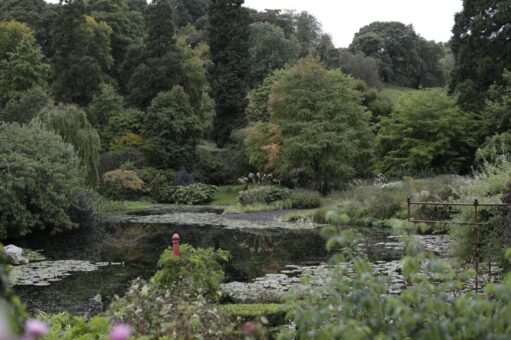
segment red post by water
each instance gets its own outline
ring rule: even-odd
[[[173,254],[178,257],[180,256],[180,238],[179,234],[175,233],[172,237],[173,247]]]

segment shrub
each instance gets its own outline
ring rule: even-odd
[[[346,269],[333,272],[333,278],[325,287],[315,291],[303,301],[290,298],[287,308],[292,311],[290,315],[296,324],[296,334],[282,334],[280,339],[375,339],[462,339],[509,338],[511,334],[510,322],[511,286],[511,276],[507,276],[502,284],[489,284],[481,295],[461,291],[473,274],[469,272],[457,274],[450,265],[424,252],[422,247],[413,241],[407,248],[408,256],[403,259],[403,273],[405,281],[411,284],[398,295],[388,294],[388,278],[374,275],[371,265],[359,257],[339,256],[339,261],[349,261],[353,264],[351,273]],[[349,248],[354,240],[345,233],[335,239],[340,241],[344,254],[350,254]]]
[[[177,289],[183,289],[190,294],[201,295],[212,301],[217,301],[219,297],[219,293],[220,285],[224,277],[224,273],[220,263],[229,260],[229,253],[221,250],[213,250],[212,248],[202,249],[198,249],[184,243],[181,247],[181,256],[178,257],[174,256],[172,249],[167,249],[160,258],[159,263],[160,269],[153,278],[154,283],[162,287],[177,287]]]
[[[50,328],[50,332],[43,338],[46,340],[63,340],[86,339],[107,339],[112,328],[108,319],[104,317],[96,317],[87,322],[84,318],[75,316],[68,313],[61,313],[53,315],[44,313],[38,313],[37,319],[46,323]]]
[[[21,333],[26,315],[24,308],[20,301],[16,296],[10,285],[8,278],[7,264],[7,260],[4,253],[3,245],[0,242],[0,323],[7,320],[8,326],[13,332],[17,334]],[[4,336],[9,337],[4,334],[0,334],[0,335]]]
[[[134,336],[138,339],[237,339],[233,334],[235,326],[215,306],[211,305],[201,296],[191,296],[185,291],[144,282],[142,279],[136,279],[123,298],[116,298],[107,312],[113,323],[126,323],[133,327]]]
[[[135,199],[139,198],[146,193],[145,182],[138,177],[136,172],[125,170],[115,170],[105,173],[102,177],[102,194],[107,197],[113,199],[118,200]]]
[[[160,186],[157,192],[152,192],[152,197],[159,203],[175,204],[196,205],[206,204],[213,201],[217,189],[215,186],[198,183],[186,186],[178,186],[164,185]]]
[[[291,190],[274,186],[266,185],[262,186],[257,186],[241,192],[239,193],[238,198],[239,203],[244,206],[258,204],[270,204],[279,201],[285,200],[291,197]]]
[[[291,197],[291,208],[296,209],[313,209],[321,207],[321,199],[319,193],[315,192],[299,191],[293,193]]]
[[[270,326],[276,326],[286,324],[286,310],[283,305],[275,304],[228,304],[224,305],[219,305],[219,309],[228,316],[237,321],[247,322],[254,321],[259,321],[263,317],[267,319]]]
[[[21,126],[17,124],[5,125],[0,125],[0,224],[6,229],[7,237],[15,237],[27,235],[36,230],[46,230],[53,233],[77,227],[68,214],[71,208],[76,202],[79,194],[86,191],[84,180],[81,172],[80,161],[71,145],[64,143],[61,138],[53,132],[45,130],[39,123],[35,122]]]

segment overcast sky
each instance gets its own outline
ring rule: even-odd
[[[363,26],[375,21],[398,21],[408,24],[413,24],[417,32],[428,40],[434,40],[438,42],[447,42],[451,36],[451,30],[454,23],[454,14],[462,9],[462,0],[245,0],[245,5],[258,10],[271,9],[293,9],[299,11],[305,10],[317,17],[322,24],[324,31],[331,34],[337,47],[348,47],[355,33]],[[58,2],[58,0],[51,0],[48,2]]]
[[[454,14],[462,10],[462,0],[245,0],[246,6],[259,10],[270,9],[294,9],[298,11],[306,10],[316,16],[322,24],[324,31],[331,34],[337,47],[347,47],[351,42],[355,33],[363,26],[375,21],[398,21],[408,24],[413,24],[416,31],[426,39],[445,42],[451,38],[451,30],[454,24]]]

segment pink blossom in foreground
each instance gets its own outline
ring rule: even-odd
[[[246,336],[249,336],[253,334],[257,331],[257,324],[253,322],[246,322],[243,327],[243,331]]]
[[[34,340],[44,336],[49,333],[49,328],[45,323],[38,320],[28,320],[25,325],[25,334],[24,339],[27,340]]]
[[[113,340],[127,340],[130,338],[132,331],[131,326],[124,324],[120,324],[122,325],[118,325],[113,328],[110,334],[110,339]]]

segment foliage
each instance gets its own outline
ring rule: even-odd
[[[111,52],[111,40],[112,28],[103,21],[98,22],[92,17],[87,15],[86,3],[81,1],[73,1],[59,7],[58,14],[54,22],[54,29],[52,34],[53,50],[52,62],[54,74],[53,88],[57,99],[63,102],[87,105],[95,93],[99,91],[100,84],[108,79],[108,73],[113,63]]]
[[[477,110],[483,107],[487,91],[493,83],[502,84],[503,80],[502,76],[504,69],[511,68],[511,48],[509,41],[511,34],[508,24],[511,20],[508,1],[504,0],[491,1],[475,0],[464,0],[463,5],[463,10],[455,16],[455,22],[451,45],[455,60],[455,65],[451,87],[459,96],[459,103],[465,110]]]
[[[288,64],[293,64],[298,60],[299,47],[298,42],[294,39],[286,39],[284,32],[280,27],[264,22],[257,22],[249,25],[250,34],[250,38],[249,42],[250,46],[248,51],[249,55],[249,63],[250,67],[249,80],[249,84],[254,87],[262,83],[265,78],[276,70],[281,68]]]
[[[50,326],[50,332],[43,338],[47,340],[73,340],[77,339],[81,340],[94,339],[107,339],[111,329],[111,326],[108,318],[102,317],[96,317],[88,321],[81,317],[71,315],[71,314],[65,312],[53,315],[51,314],[40,313],[37,315],[37,319],[44,322]]]
[[[255,123],[244,129],[245,137],[244,143],[249,157],[249,163],[256,168],[265,171],[276,171],[280,165],[280,158],[282,151],[282,145],[284,141],[282,129],[280,125],[273,123]]]
[[[185,290],[177,290],[172,287],[164,287],[136,279],[123,297],[114,301],[107,312],[113,322],[118,323],[124,323],[132,325],[135,337],[142,340],[157,339],[170,339],[179,338],[186,339],[201,338],[234,339],[233,332],[234,326],[214,305],[210,305],[203,297],[191,295]]]
[[[155,165],[171,168],[177,168],[189,164],[195,160],[196,154],[196,148],[199,143],[201,135],[200,123],[190,104],[190,99],[182,87],[176,86],[169,92],[160,93],[152,102],[144,119],[142,130],[142,134],[151,144],[149,152],[150,157]]]
[[[41,87],[36,87],[27,90],[21,93],[15,98],[10,99],[7,103],[5,109],[0,114],[0,120],[7,122],[27,123],[38,115],[42,109],[51,104],[51,100],[48,94]]]
[[[264,173],[249,173],[248,176],[239,178],[238,183],[242,184],[245,188],[246,189],[252,186],[268,186],[276,184],[280,184],[280,181],[278,179],[274,178],[273,174],[269,173],[268,174]]]
[[[247,9],[242,7],[244,0],[212,0],[209,9],[209,41],[211,54],[212,68],[210,74],[210,80],[212,88],[212,96],[216,103],[216,118],[214,122],[214,136],[218,146],[225,146],[232,131],[243,126],[243,114],[246,104],[245,99],[248,88],[247,77],[249,69],[249,17]]]
[[[135,168],[143,168],[146,164],[146,160],[144,154],[140,151],[132,147],[128,147],[117,150],[114,150],[109,152],[103,153],[100,157],[99,173],[102,175],[106,172],[115,170],[121,168],[125,163],[129,162],[135,166]]]
[[[112,149],[115,144],[118,144],[118,141],[129,134],[140,134],[142,129],[143,113],[135,109],[123,109],[118,111],[112,112],[108,119],[106,127],[101,131],[103,147]]]
[[[355,167],[366,162],[369,157],[372,135],[369,125],[369,113],[362,107],[359,93],[353,89],[353,80],[336,70],[327,71],[317,60],[311,58],[302,60],[285,74],[282,79],[274,84],[270,101],[272,116],[271,122],[281,127],[283,140],[279,157],[278,173],[281,177],[298,169],[303,169],[312,175],[315,188],[323,194],[329,193],[333,188],[342,186],[355,175]]]
[[[495,135],[487,140],[476,152],[476,164],[482,165],[484,162],[493,163],[498,162],[498,159],[502,156],[511,154],[511,133],[506,132],[499,134]]]
[[[247,96],[247,106],[245,112],[248,122],[267,122],[270,120],[271,116],[270,108],[268,104],[272,90],[273,84],[278,80],[285,74],[285,70],[277,70],[272,74],[267,76],[262,83],[262,84],[255,88],[250,91]]]
[[[117,200],[138,199],[146,192],[146,189],[144,181],[140,179],[134,171],[122,170],[116,170],[103,174],[102,181],[101,191],[103,195],[111,199]]]
[[[381,90],[383,87],[379,72],[379,66],[376,58],[365,56],[362,52],[352,52],[348,50],[340,50],[339,65],[342,72],[362,80],[370,87]]]
[[[321,207],[321,198],[317,192],[299,191],[294,191],[290,199],[291,201],[291,205],[293,209],[313,209]]]
[[[146,11],[148,33],[143,44],[128,51],[123,67],[123,72],[131,103],[142,109],[146,108],[159,93],[168,91],[177,86],[182,86],[190,97],[197,115],[202,108],[205,98],[204,91],[207,86],[203,60],[196,51],[190,48],[186,43],[177,41],[173,19],[173,9],[171,0],[158,0],[151,3]]]
[[[53,5],[48,4],[43,0],[26,0],[22,1],[14,0],[4,0],[0,2],[0,19],[5,20],[13,20],[27,24],[30,27],[34,30],[37,40],[43,49],[43,51],[46,55],[49,54],[51,45],[51,24],[55,16],[55,13]]]
[[[501,250],[511,246],[511,235],[509,231],[509,208],[479,207],[478,212],[479,222],[485,223],[481,226],[472,224],[464,225],[456,225],[451,228],[451,233],[456,241],[456,254],[461,261],[467,263],[473,263],[477,255],[480,262],[506,264]],[[509,155],[501,155],[492,163],[484,162],[467,183],[455,191],[461,202],[472,202],[476,199],[481,203],[510,203],[509,194],[510,190],[511,176]],[[472,223],[474,218],[473,208],[458,209],[454,221],[466,223]]]
[[[26,235],[37,230],[47,230],[54,233],[73,228],[78,226],[70,220],[68,213],[74,205],[79,206],[77,200],[79,194],[85,191],[84,183],[81,175],[79,160],[71,145],[64,143],[60,137],[53,132],[45,130],[39,123],[34,122],[27,125],[21,126],[17,124],[6,125],[0,126],[0,193],[0,204],[2,208],[0,212],[0,226],[4,227],[8,237],[14,237]]]
[[[23,306],[11,287],[8,277],[8,272],[7,261],[2,244],[0,242],[0,322],[7,322],[7,325],[1,325],[10,328],[14,333],[19,334],[22,332],[25,319],[27,316]],[[0,231],[1,233],[1,226],[2,222],[0,220]],[[2,334],[2,336],[7,336],[6,334]],[[3,235],[0,234],[1,239]]]
[[[128,47],[141,42],[143,38],[145,31],[143,12],[137,9],[130,8],[130,1],[126,0],[115,0],[111,1],[99,0],[88,1],[88,13],[99,22],[105,22],[112,29],[111,40],[111,53],[113,62],[110,74],[117,79],[119,78],[120,65],[124,60],[126,56]]]
[[[97,128],[105,127],[109,121],[110,117],[123,111],[124,111],[124,98],[118,94],[116,89],[112,85],[105,83],[101,83],[99,86],[99,93],[94,95],[87,109],[88,120],[92,123],[91,124]]]
[[[8,56],[4,59],[0,59],[0,88],[2,88],[2,92],[0,96],[0,103],[2,107],[10,100],[16,99],[24,92],[34,87],[46,87],[48,78],[50,71],[50,66],[44,62],[42,53],[39,46],[27,37],[23,37],[16,45],[14,50],[7,52]],[[0,21],[0,32],[4,25]]]
[[[270,204],[278,201],[282,201],[287,199],[291,197],[291,191],[288,189],[275,186],[267,185],[262,185],[260,186],[255,186],[248,189],[239,193],[238,198],[239,203],[244,206],[260,204]]]
[[[237,321],[247,322],[252,321],[259,321],[264,317],[269,325],[283,325],[286,321],[286,311],[283,305],[276,304],[227,304],[217,306],[223,313]]]
[[[82,172],[87,184],[93,187],[97,186],[99,182],[99,176],[98,169],[101,144],[99,136],[96,130],[90,124],[84,111],[75,105],[68,105],[60,104],[57,106],[48,106],[40,112],[37,118],[42,122],[45,127],[54,131],[62,137],[63,141],[72,145],[80,158],[82,167]]]
[[[423,90],[416,95],[404,97],[390,117],[382,119],[377,139],[379,161],[376,165],[376,171],[392,175],[415,174],[425,170],[443,173],[465,171],[470,163],[475,142],[474,138],[475,124],[472,116],[460,110],[457,106],[455,99],[451,98],[441,89]]]
[[[192,295],[202,295],[210,301],[217,301],[219,298],[220,286],[224,277],[224,273],[220,263],[228,261],[230,257],[229,253],[220,249],[216,250],[209,248],[203,249],[184,244],[181,247],[181,253],[179,257],[175,256],[172,249],[167,249],[161,256],[158,264],[161,269],[154,275],[153,280],[155,284],[161,287],[172,288],[183,291],[183,290]]]
[[[152,183],[152,190],[158,188],[156,192],[151,191],[151,196],[159,203],[194,205],[200,205],[210,203],[214,199],[217,188],[214,186],[200,183],[196,184],[192,184],[185,186],[173,186],[168,183],[159,185],[158,187],[154,187],[154,180]]]
[[[489,284],[482,294],[465,293],[461,289],[474,274],[469,272],[457,274],[450,265],[429,255],[415,242],[411,241],[407,248],[407,255],[402,261],[404,265],[403,274],[406,281],[411,284],[398,295],[388,295],[388,279],[372,273],[371,265],[362,259],[353,256],[349,246],[355,241],[345,233],[329,244],[340,242],[346,255],[338,257],[344,260],[348,257],[353,266],[353,275],[348,275],[347,270],[339,270],[325,289],[315,292],[303,302],[290,300],[288,307],[297,325],[296,339],[320,339],[407,338],[426,339],[449,338],[484,338],[490,335],[505,338],[510,336],[509,320],[505,317],[494,317],[498,315],[507,315],[510,296],[511,283],[509,276],[500,284]],[[280,339],[289,339],[290,335],[283,334]],[[320,298],[327,293],[328,299]]]
[[[363,27],[357,32],[349,49],[363,53],[378,60],[381,78],[386,82],[398,85],[417,88],[443,85],[442,73],[439,65],[439,60],[442,56],[442,48],[433,42],[428,42],[416,34],[412,25],[407,25],[397,22],[375,22]]]
[[[486,130],[484,135],[489,135],[497,133],[503,133],[508,132],[511,128],[511,71],[505,70],[503,76],[503,85],[500,86],[495,83],[488,89],[487,98],[483,112],[483,117]]]

